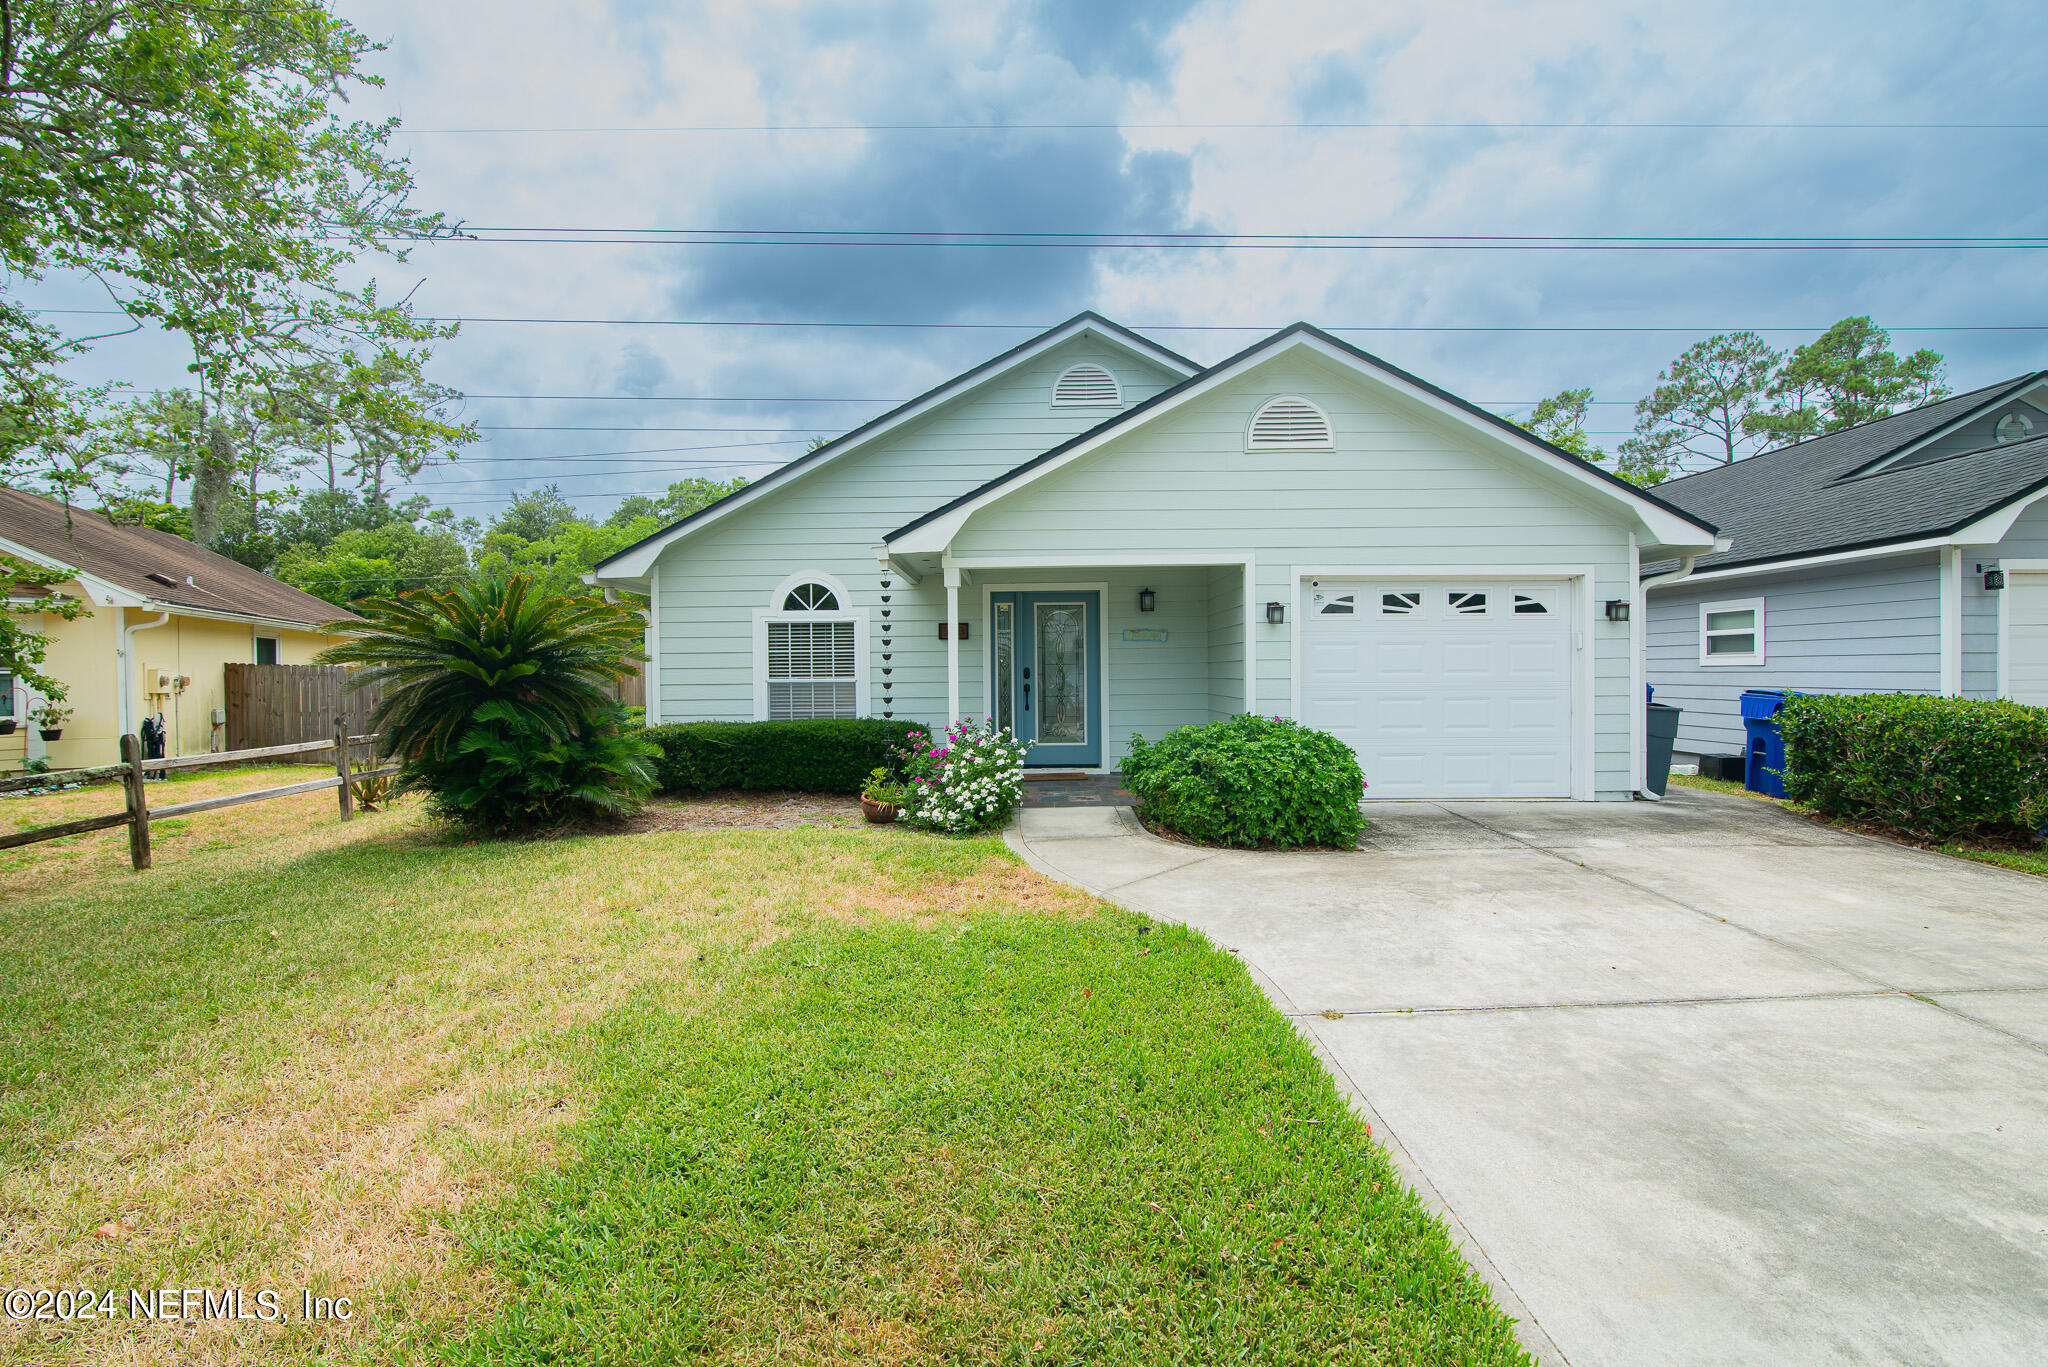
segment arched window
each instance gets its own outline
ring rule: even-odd
[[[844,586],[830,576],[813,572],[792,575],[775,589],[766,608],[756,611],[755,664],[755,712],[760,720],[860,717],[867,689],[866,610],[853,607]]]
[[[1121,389],[1116,378],[1105,366],[1091,362],[1082,362],[1071,366],[1058,377],[1053,387],[1052,404],[1057,407],[1078,406],[1122,407]]]
[[[837,612],[840,606],[837,595],[830,586],[814,581],[805,581],[787,591],[780,609],[785,612]]]
[[[1328,450],[1334,447],[1333,431],[1327,415],[1313,402],[1297,396],[1279,396],[1267,401],[1253,415],[1248,431],[1247,451],[1286,449]]]

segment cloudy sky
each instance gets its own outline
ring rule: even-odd
[[[437,316],[608,322],[471,322],[437,356],[437,378],[464,390],[487,439],[416,486],[461,513],[485,516],[512,491],[555,479],[590,512],[684,474],[756,473],[1078,310],[1094,307],[1206,363],[1297,317],[1316,322],[1466,397],[1507,411],[1574,384],[1596,388],[1596,440],[1612,448],[1658,368],[1695,337],[1750,326],[1786,346],[1851,313],[1871,313],[1901,344],[1945,351],[1956,389],[2048,365],[2048,332],[1989,329],[2048,323],[2048,252],[2003,250],[1599,251],[789,245],[792,234],[845,229],[896,232],[1571,235],[2022,235],[2048,232],[2038,170],[2048,146],[2048,43],[2030,7],[1997,4],[1501,5],[1045,0],[1006,4],[342,0],[341,13],[387,47],[375,60],[389,84],[357,101],[364,114],[399,114],[423,204],[504,236],[591,238],[592,230],[725,229],[777,234],[772,246],[534,241],[435,244],[381,275]],[[99,354],[92,369],[148,385],[180,382],[170,349],[128,341]],[[669,327],[642,320],[706,320],[811,326]]]

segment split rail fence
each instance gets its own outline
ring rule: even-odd
[[[350,735],[346,716],[337,716],[331,739],[181,757],[143,759],[140,738],[132,733],[120,737],[121,764],[0,779],[0,792],[46,786],[54,782],[121,778],[126,802],[122,811],[91,816],[49,826],[0,835],[1,850],[124,825],[128,826],[131,861],[137,871],[152,867],[149,822],[330,788],[337,789],[340,815],[344,821],[354,817],[354,782],[397,773],[397,765],[350,772],[352,748],[379,739],[376,734]],[[335,751],[335,774],[318,779],[160,807],[150,807],[146,787],[147,774],[265,759],[285,759],[326,750]]]

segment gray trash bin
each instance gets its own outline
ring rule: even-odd
[[[1682,710],[1677,707],[1649,702],[1647,707],[1646,745],[1646,787],[1660,796],[1666,794],[1671,766],[1671,759]]]

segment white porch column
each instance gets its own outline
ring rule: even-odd
[[[1962,606],[1961,547],[1949,546],[1941,551],[1940,602],[1940,693],[1945,696],[1959,696],[1962,692]]]
[[[963,572],[954,568],[945,568],[944,573],[946,597],[947,683],[947,707],[945,727],[953,725],[960,718],[960,665],[959,644],[960,594]]]

